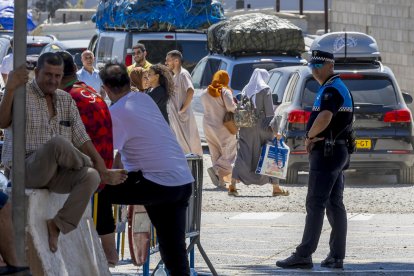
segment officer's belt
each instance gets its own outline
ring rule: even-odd
[[[347,143],[345,139],[339,139],[334,141],[334,145],[346,145]],[[322,142],[324,143],[325,140],[319,140],[321,141],[318,141],[315,143]]]

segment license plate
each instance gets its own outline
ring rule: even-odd
[[[357,139],[356,141],[356,145],[357,149],[371,149],[371,140],[363,140]]]

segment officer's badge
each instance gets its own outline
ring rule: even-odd
[[[332,98],[332,94],[330,93],[324,93],[323,98],[324,101],[328,101]]]

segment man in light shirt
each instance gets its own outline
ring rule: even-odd
[[[106,207],[101,205],[98,215],[98,221],[111,219],[111,226],[97,230],[102,235],[109,234],[115,230],[111,204],[144,205],[150,219],[157,231],[157,236],[162,260],[172,276],[185,276],[190,275],[185,239],[185,232],[186,210],[192,190],[191,184],[194,180],[191,174],[186,158],[168,124],[156,104],[150,96],[144,93],[131,92],[129,79],[126,67],[122,64],[108,63],[100,72],[103,83],[103,87],[113,103],[110,108],[113,126],[113,134],[114,148],[118,150],[123,166],[128,172],[128,180],[117,186],[107,186],[100,192],[98,204],[106,203]]]
[[[93,67],[93,63],[95,59],[93,53],[89,50],[85,50],[81,55],[81,59],[83,66],[80,70],[77,71],[77,76],[78,80],[83,82],[90,86],[98,93],[100,93],[102,82],[99,76],[99,70]]]
[[[6,84],[8,77],[9,72],[13,70],[13,54],[12,52],[8,54],[3,58],[3,59],[0,66],[0,72],[2,76],[4,84]],[[11,50],[13,46],[13,39],[10,40]]]
[[[194,86],[193,86],[190,73],[186,69],[182,67],[182,54],[177,50],[168,51],[166,58],[166,66],[173,72],[174,88],[174,94],[170,101],[168,108],[169,118],[171,127],[176,135],[177,139],[185,154],[192,153],[202,156],[203,154],[201,143],[196,123],[195,117],[192,110],[191,105],[194,93]]]

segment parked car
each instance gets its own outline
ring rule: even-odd
[[[51,35],[48,35],[44,36],[27,36],[27,55],[35,55],[39,56],[44,46],[45,46],[49,43],[54,42],[52,41],[57,41],[56,37],[55,37]]]
[[[191,72],[199,60],[208,54],[207,47],[207,36],[205,32],[197,30],[190,30],[171,32],[156,32],[134,31],[126,31],[121,30],[117,31],[102,31],[93,37],[88,47],[95,55],[95,67],[99,68],[108,61],[115,61],[122,62],[127,66],[133,64],[132,47],[138,43],[143,43],[148,51],[147,60],[152,63],[165,63],[166,53],[175,49],[181,51],[183,55],[183,67]]]
[[[192,78],[195,90],[192,104],[192,108],[195,115],[197,124],[201,139],[204,140],[204,134],[202,124],[202,118],[204,113],[200,98],[201,94],[211,83],[214,74],[219,70],[223,70],[227,71],[230,77],[229,85],[232,90],[235,97],[237,96],[248,82],[255,68],[262,68],[268,70],[275,68],[290,66],[301,65],[305,64],[306,60],[296,56],[248,56],[236,57],[219,54],[211,54],[201,59],[192,72]]]
[[[311,48],[331,51],[336,41],[342,41],[340,45],[336,44],[335,59],[335,72],[338,73],[353,95],[354,101],[354,109],[357,150],[351,157],[350,169],[365,173],[395,174],[399,183],[414,183],[414,142],[413,137],[414,131],[412,114],[407,107],[413,100],[409,94],[401,92],[396,79],[391,69],[383,65],[380,61],[380,55],[375,39],[364,34],[351,32],[345,33],[341,32],[324,35],[315,41]],[[301,66],[284,69],[275,69],[270,72],[269,85],[275,89],[278,84],[284,84],[273,80],[280,79],[281,74],[290,79],[287,83],[275,114],[280,118],[285,117],[284,126],[287,144],[291,150],[288,173],[285,183],[298,183],[298,171],[308,171],[308,157],[304,145],[305,128],[320,84],[313,77],[310,68]]]
[[[61,51],[63,50],[68,52],[73,56],[76,66],[77,64],[78,69],[82,68],[82,66],[81,55],[83,51],[87,50],[90,40],[64,40],[62,41],[55,41],[46,45],[41,52],[41,54],[45,52],[52,52]]]

